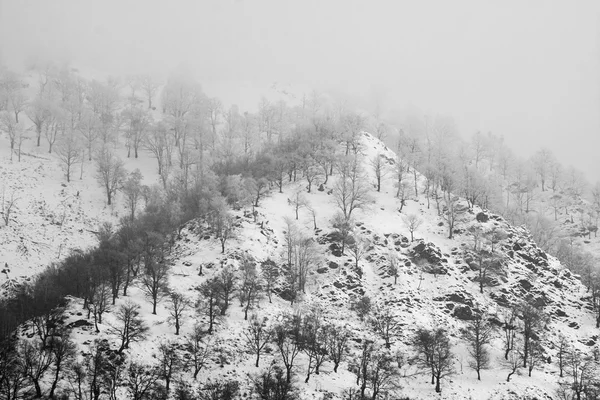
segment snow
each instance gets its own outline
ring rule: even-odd
[[[282,313],[316,304],[322,307],[325,318],[348,326],[357,338],[365,336],[367,329],[350,308],[350,301],[358,298],[357,291],[336,288],[332,283],[351,279],[375,302],[391,305],[402,328],[392,349],[410,351],[410,339],[418,327],[445,327],[452,336],[456,373],[442,381],[442,396],[435,393],[427,374],[413,375],[414,369],[407,369],[408,376],[397,380],[401,387],[389,398],[396,398],[401,394],[412,399],[494,399],[555,398],[558,372],[555,364],[544,364],[534,370],[530,379],[523,370],[506,383],[507,371],[502,369],[498,360],[504,357],[500,331],[491,346],[493,368],[482,371],[482,381],[477,381],[475,372],[468,367],[467,349],[459,334],[466,324],[450,315],[442,302],[433,299],[461,291],[468,292],[481,310],[502,312],[490,296],[522,279],[531,279],[531,272],[523,265],[511,262],[507,281],[480,294],[478,283],[471,280],[475,273],[462,273],[463,262],[454,254],[473,243],[468,234],[457,234],[454,239],[448,239],[447,228],[433,204],[429,209],[423,196],[409,200],[400,214],[392,177],[389,173],[384,179],[381,193],[373,192],[373,202],[369,208],[356,211],[356,232],[375,241],[367,256],[373,261],[361,260],[362,278],[353,269],[354,260],[348,255],[336,258],[327,249],[327,244],[319,246],[321,260],[317,268],[336,262],[339,266],[322,274],[312,273],[306,295],[292,307],[274,294],[272,305],[265,297],[255,311],[273,321]],[[97,240],[93,232],[104,220],[116,223],[125,210],[119,205],[107,207],[102,193],[93,180],[90,165],[86,164],[85,180],[75,179],[64,187],[60,166],[54,157],[29,144],[22,163],[10,162],[6,139],[0,140],[0,177],[7,190],[17,192],[20,199],[9,226],[0,229],[0,262],[8,263],[10,271],[3,280],[24,279],[38,272],[50,262],[57,261],[72,251],[94,245]],[[170,286],[192,299],[197,299],[196,287],[220,271],[221,263],[236,266],[235,253],[247,252],[260,262],[270,257],[280,264],[286,217],[295,220],[294,209],[287,203],[292,193],[305,187],[303,182],[287,183],[282,194],[274,191],[259,204],[257,222],[237,210],[241,223],[237,236],[228,243],[225,254],[221,254],[220,243],[213,237],[207,239],[189,224],[176,244],[171,258],[172,270]],[[581,304],[586,289],[574,279],[566,279],[558,262],[550,256],[548,268],[540,273],[535,282],[548,296],[553,307],[558,303],[569,318],[554,318],[545,332],[544,345],[554,360],[556,352],[551,347],[561,331],[579,348],[596,333],[593,315]],[[251,378],[271,362],[278,359],[275,348],[263,358],[259,368],[254,367],[254,358],[243,349],[243,311],[234,300],[226,318],[217,329],[212,342],[218,349],[196,384],[226,377],[248,384]],[[131,358],[151,364],[158,344],[168,340],[182,342],[193,327],[196,317],[190,312],[178,338],[169,324],[165,300],[159,305],[155,316],[151,314],[152,307],[138,288],[131,288],[128,298],[117,299],[117,306],[125,301],[133,301],[139,304],[151,332],[147,340],[133,345],[128,352]],[[327,392],[339,398],[343,390],[354,386],[355,376],[347,370],[347,362],[343,362],[336,374],[331,363],[325,363],[321,374],[311,376],[309,384],[304,384],[306,357],[300,354],[296,372],[303,399],[324,399]],[[401,262],[409,259],[408,252],[421,240],[436,245],[447,260],[448,274],[435,276],[420,272],[414,264],[402,265],[397,284],[386,274],[383,261],[390,251],[398,251]],[[331,194],[316,189],[304,195],[316,211],[317,225],[322,233],[313,230],[312,218],[306,209],[301,209],[298,223],[304,233],[319,238],[332,230],[330,221],[336,210]],[[107,331],[114,318],[113,312],[108,311],[97,335],[90,327],[77,328],[75,334],[79,343],[89,343],[96,337],[113,339]],[[394,244],[394,238],[411,237],[402,216],[415,213],[424,221],[415,233],[415,242],[403,248]],[[394,160],[395,154],[366,132],[363,136],[365,161],[381,153]],[[139,160],[128,160],[128,169],[138,167],[152,181],[155,167],[146,156]],[[70,322],[86,316],[80,300],[73,299],[69,308]],[[561,291],[543,282],[555,272],[565,286]],[[456,225],[462,227],[475,223],[476,208],[473,213],[465,213]],[[572,321],[579,323],[577,329],[567,326]],[[203,275],[198,275],[200,263],[204,265]],[[192,382],[190,372],[184,372],[187,381]],[[490,220],[485,226],[491,227],[495,224]],[[332,176],[328,189],[337,177]],[[358,345],[351,341],[354,352]]]

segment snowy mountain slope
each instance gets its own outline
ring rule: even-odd
[[[85,160],[82,174],[80,165],[75,165],[71,182],[67,183],[61,163],[56,155],[47,153],[47,146],[36,147],[32,140],[25,142],[20,163],[14,154],[11,162],[9,141],[4,135],[0,135],[0,200],[3,192],[7,202],[14,195],[14,206],[11,211],[9,224],[5,226],[4,221],[0,219],[0,284],[3,289],[9,288],[20,281],[29,278],[44,269],[49,263],[59,261],[74,251],[83,250],[97,244],[97,232],[103,223],[108,222],[115,225],[126,212],[122,199],[118,196],[112,206],[107,206],[105,194],[95,179],[96,168],[93,162]],[[151,159],[144,154],[138,159],[125,159],[125,166],[128,171],[138,168],[142,170],[147,182],[156,181],[156,168]]]
[[[597,331],[585,287],[553,258],[540,251],[523,228],[511,227],[500,217],[476,209],[461,213],[454,239],[447,239],[447,228],[433,205],[429,210],[423,198],[409,200],[400,214],[391,176],[384,179],[382,193],[373,193],[373,201],[368,209],[356,211],[355,235],[371,240],[368,252],[355,269],[355,261],[348,252],[340,257],[329,235],[335,206],[327,189],[304,194],[316,212],[317,231],[313,229],[313,219],[306,209],[301,209],[298,226],[317,241],[319,262],[311,273],[306,292],[294,305],[275,295],[271,304],[264,298],[255,311],[275,322],[282,313],[319,306],[325,319],[348,327],[352,331],[351,355],[335,374],[329,362],[325,363],[320,374],[312,376],[308,384],[303,383],[307,359],[302,353],[295,371],[303,399],[341,398],[343,390],[355,386],[356,376],[348,371],[348,362],[357,356],[360,341],[366,338],[378,340],[369,327],[351,308],[351,304],[364,295],[392,310],[402,329],[392,343],[392,350],[411,353],[410,341],[419,327],[445,327],[452,336],[455,373],[442,381],[442,399],[555,399],[558,377],[557,365],[545,363],[533,370],[532,377],[527,377],[525,371],[506,382],[507,371],[498,362],[503,357],[502,332],[498,331],[491,345],[492,368],[482,372],[482,381],[477,381],[475,372],[468,367],[468,353],[460,332],[473,312],[486,311],[500,320],[507,304],[532,295],[552,318],[544,330],[542,342],[547,357],[555,361],[558,335],[562,333],[580,349],[592,348],[596,345]],[[269,258],[281,265],[284,247],[285,217],[296,218],[289,199],[296,190],[306,190],[303,182],[286,184],[283,193],[272,193],[259,204],[257,221],[245,209],[235,212],[238,226],[237,237],[228,242],[225,254],[221,254],[220,242],[193,221],[185,227],[173,250],[170,285],[191,299],[197,298],[196,288],[227,265],[238,268],[241,253],[247,253],[259,262]],[[243,345],[243,311],[235,301],[211,340],[216,348],[196,383],[185,371],[183,380],[197,386],[212,380],[234,379],[240,382],[245,393],[253,377],[278,356],[273,345],[258,369]],[[150,314],[151,307],[138,288],[133,288],[127,299],[119,298],[117,304],[132,300],[139,304],[151,330],[148,340],[133,345],[128,353],[131,358],[151,363],[159,343],[173,340],[181,344],[199,317],[190,312],[179,337],[174,336],[164,301],[159,305],[157,315]],[[478,273],[471,267],[473,239],[467,232],[470,226],[501,229],[507,234],[497,247],[507,261],[506,273],[492,286],[479,293]],[[415,375],[416,368],[404,365],[398,382],[400,388],[391,392],[390,397],[407,396],[412,399],[441,398],[434,391],[427,374]],[[107,332],[115,317],[112,312],[107,314],[97,335],[88,324],[76,329],[80,343],[89,343],[96,337],[105,338],[115,345],[115,338]],[[372,136],[365,134],[363,138],[366,161],[381,153],[391,160],[396,156]],[[423,221],[412,243],[403,215],[418,214]],[[395,285],[387,267],[391,252],[401,261],[398,281]],[[80,301],[76,299],[71,302],[69,322],[81,320],[85,315]],[[429,259],[429,272],[421,272],[419,257]],[[482,215],[489,217],[486,222],[478,222]]]

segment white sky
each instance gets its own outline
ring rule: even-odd
[[[0,0],[0,53],[9,64],[26,59],[50,57],[113,74],[149,71],[163,75],[182,64],[193,70],[209,94],[248,108],[257,103],[261,90],[275,83],[340,91],[371,101],[378,95],[388,111],[415,107],[430,115],[438,113],[454,116],[464,137],[478,130],[504,135],[508,144],[520,154],[530,154],[542,145],[551,148],[563,163],[577,166],[592,180],[600,179],[600,37],[600,0],[472,0],[407,1],[397,0],[200,0],[196,1],[110,0]]]

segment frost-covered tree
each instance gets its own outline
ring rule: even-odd
[[[107,204],[112,205],[112,200],[116,193],[121,187],[123,181],[126,175],[126,172],[123,161],[117,156],[106,146],[99,150],[96,156],[96,166],[97,168],[96,179],[99,185],[104,188],[107,198]]]
[[[71,179],[71,173],[74,166],[82,160],[83,156],[83,151],[79,139],[73,130],[67,130],[64,136],[61,137],[57,143],[56,152],[57,155],[62,164],[66,177],[68,183]]]

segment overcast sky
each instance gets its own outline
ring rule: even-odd
[[[6,62],[51,58],[113,74],[122,74],[148,71],[165,76],[168,71],[182,64],[194,71],[208,93],[247,108],[257,101],[261,90],[273,84],[343,91],[366,100],[382,99],[386,111],[410,108],[429,115],[441,114],[453,116],[465,137],[479,130],[503,135],[510,146],[521,155],[530,154],[542,145],[549,146],[564,164],[571,164],[584,171],[590,180],[600,180],[600,51],[600,0],[475,0],[471,1],[331,0],[193,0],[188,1],[116,0],[0,0],[0,50]]]

